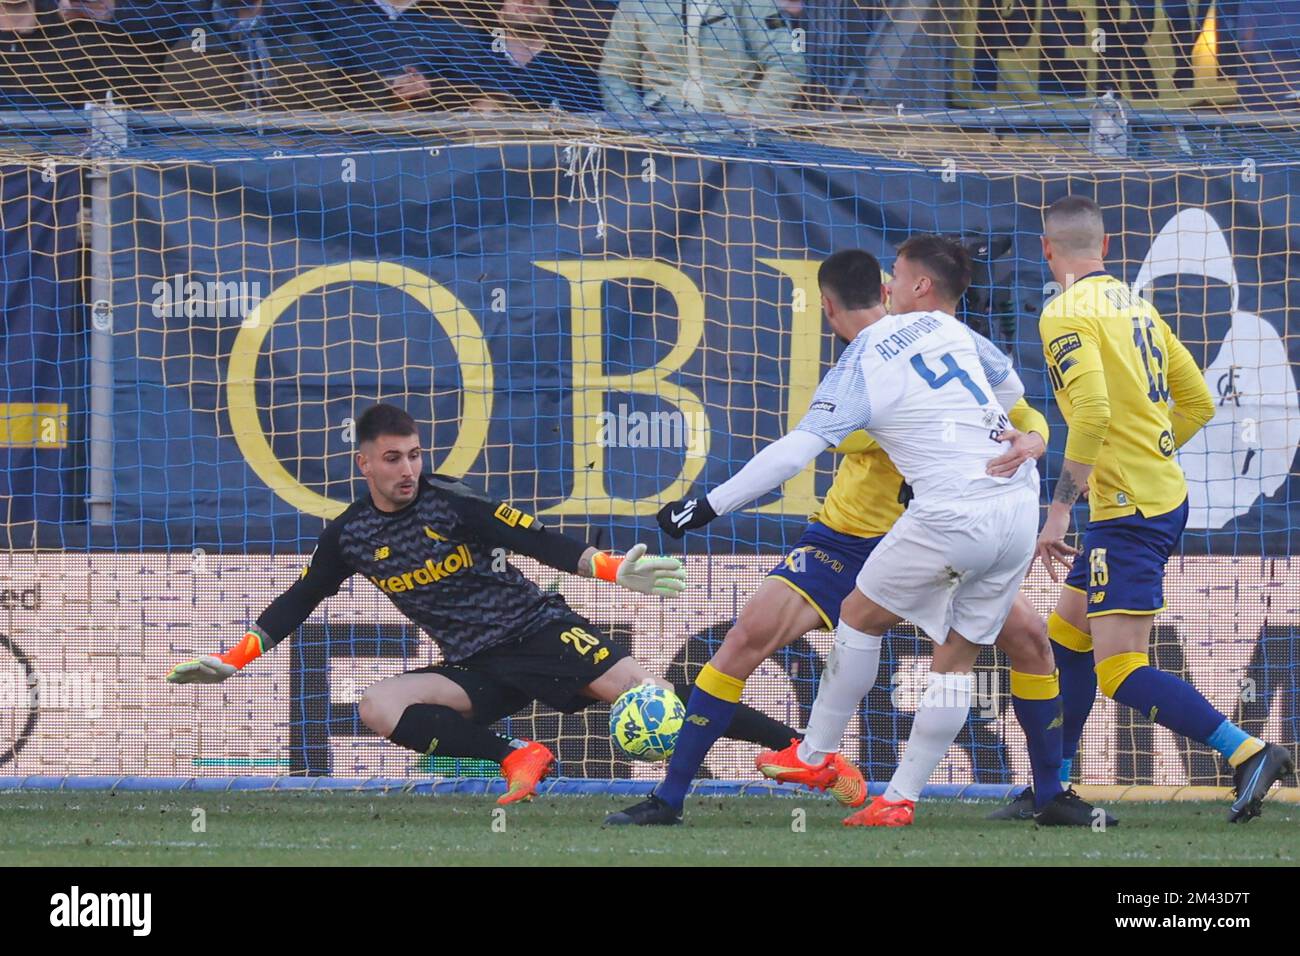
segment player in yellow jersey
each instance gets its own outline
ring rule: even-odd
[[[607,824],[663,825],[680,822],[683,796],[712,742],[724,730],[729,706],[738,701],[744,680],[770,655],[820,626],[835,631],[842,602],[854,588],[857,575],[869,555],[903,513],[909,490],[888,456],[865,432],[855,432],[836,450],[844,455],[825,500],[791,551],[750,598],[709,664],[702,670],[691,698],[691,717],[680,738],[665,781],[650,799],[608,817]],[[1038,809],[1042,824],[1081,825],[1092,823],[1092,809],[1060,786],[1059,700],[1053,661],[1044,623],[1022,595],[996,641],[1011,662],[1013,700],[1029,741],[1037,798],[1028,797],[1028,812]],[[824,312],[832,329],[842,340],[852,339],[864,322],[885,314],[880,265],[873,255],[859,249],[831,255],[819,272]],[[781,767],[773,752],[760,753],[760,768],[767,776],[829,790],[842,804],[856,808],[866,800],[866,789],[859,771],[834,754],[817,767]],[[1018,433],[1012,450],[991,464],[997,474],[1012,474],[1026,458],[1046,452],[1047,420],[1021,398],[1008,413]],[[666,505],[660,514],[661,527],[675,538],[715,517],[707,495]],[[911,822],[910,806],[876,825],[904,825]],[[836,644],[835,654],[879,653],[879,647],[867,650]]]
[[[1163,608],[1163,568],[1180,539],[1188,514],[1186,480],[1174,452],[1213,417],[1213,399],[1196,363],[1153,306],[1103,269],[1108,243],[1099,206],[1085,197],[1067,196],[1050,205],[1044,217],[1043,251],[1052,273],[1064,291],[1042,310],[1040,332],[1055,395],[1068,425],[1064,464],[1036,550],[1055,581],[1055,563],[1072,564],[1049,625],[1064,690],[1086,695],[1090,707],[1095,687],[1083,672],[1093,666],[1103,693],[1180,735],[1219,750],[1233,769],[1236,797],[1227,816],[1232,823],[1257,817],[1270,786],[1294,768],[1289,751],[1246,734],[1189,684],[1149,665],[1148,643],[1154,616]],[[1090,515],[1079,552],[1065,544],[1072,508],[1086,485]],[[1073,753],[1067,736],[1065,754]]]

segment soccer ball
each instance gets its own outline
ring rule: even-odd
[[[623,752],[634,759],[653,762],[666,760],[672,755],[678,735],[685,718],[685,707],[673,691],[650,683],[646,683],[625,692],[612,705],[610,716],[610,735]]]

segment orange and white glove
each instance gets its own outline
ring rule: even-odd
[[[676,598],[686,587],[686,572],[681,562],[676,558],[664,556],[646,557],[647,546],[638,542],[621,558],[598,551],[593,558],[593,571],[596,578],[609,581],[637,592]]]
[[[214,684],[223,682],[263,653],[263,641],[260,631],[250,629],[236,647],[220,655],[205,656],[176,665],[166,677],[167,682],[177,684],[199,683],[204,684]]]

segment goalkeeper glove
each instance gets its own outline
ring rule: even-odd
[[[681,539],[686,531],[705,526],[718,516],[705,495],[694,498],[681,499],[663,507],[657,514],[657,519],[661,529],[671,537],[677,539]]]
[[[223,682],[263,653],[263,636],[259,629],[250,629],[236,647],[221,655],[203,657],[177,664],[166,677],[167,682],[178,684],[198,683],[211,684]]]
[[[645,557],[647,548],[646,544],[637,543],[623,557],[617,557],[598,551],[593,557],[593,575],[600,579],[613,582],[631,590],[646,594],[657,594],[667,597],[677,597],[686,587],[686,572],[679,559],[663,556]]]

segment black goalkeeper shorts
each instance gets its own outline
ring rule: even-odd
[[[464,689],[471,702],[474,723],[489,724],[519,712],[536,700],[564,713],[575,713],[592,704],[594,699],[580,693],[583,689],[610,669],[620,660],[630,656],[628,651],[610,642],[602,632],[588,621],[576,617],[570,620],[551,622],[517,641],[491,647],[457,663],[426,666],[406,673],[435,673],[446,677]]]

